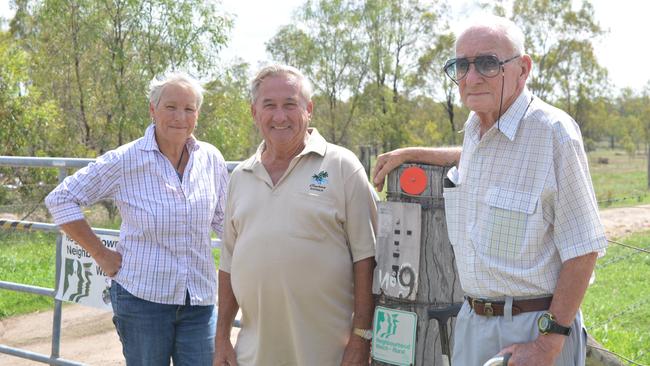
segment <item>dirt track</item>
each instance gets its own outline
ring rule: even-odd
[[[120,344],[111,321],[111,314],[90,308],[73,305],[68,305],[63,307],[60,354],[62,358],[99,366],[124,365]],[[0,322],[0,344],[49,355],[51,350],[52,316],[52,310],[5,319]],[[619,238],[633,232],[650,229],[650,204],[636,207],[601,210],[601,217],[606,228],[608,238]],[[43,365],[40,363],[0,354],[0,365],[12,366],[33,365]],[[233,333],[233,342],[237,335]]]

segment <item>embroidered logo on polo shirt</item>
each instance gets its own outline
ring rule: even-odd
[[[323,192],[326,188],[327,183],[328,185],[328,174],[327,172],[323,170],[318,173],[313,175],[311,181],[312,182],[309,187],[309,189],[314,191]]]

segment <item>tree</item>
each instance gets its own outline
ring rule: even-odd
[[[45,97],[55,99],[62,114],[68,117],[63,126],[76,141],[98,154],[138,137],[149,122],[147,102],[145,98],[147,85],[153,76],[167,70],[184,69],[199,76],[204,75],[216,65],[216,55],[226,40],[226,34],[232,25],[230,19],[217,13],[213,2],[198,0],[178,2],[170,0],[55,0],[34,1],[21,0],[19,5],[23,18],[16,26],[14,34],[23,47],[31,53],[34,61],[30,73],[32,83],[39,86]]]
[[[445,13],[445,7],[436,2],[384,0],[349,1],[339,0],[307,1],[300,10],[293,24],[284,27],[266,44],[267,50],[275,59],[298,67],[310,77],[316,89],[314,117],[312,121],[331,142],[349,145],[356,143],[380,145],[385,149],[391,149],[402,145],[408,141],[410,133],[407,128],[412,105],[409,101],[410,94],[419,86],[415,83],[418,67],[418,59],[437,38],[440,19]]]
[[[243,160],[252,154],[259,141],[251,114],[246,81],[248,72],[248,65],[244,63],[239,63],[228,68],[213,80],[205,85],[206,91],[196,133],[199,139],[208,141],[218,147],[226,159],[232,161]]]
[[[275,59],[291,63],[309,76],[318,94],[312,124],[320,129],[324,136],[333,143],[346,144],[349,140],[349,133],[358,106],[359,98],[367,73],[367,50],[362,47],[364,35],[360,28],[361,5],[358,1],[342,0],[329,0],[311,1],[305,3],[296,16],[296,25],[282,28],[266,45],[267,50]]]
[[[362,21],[367,37],[367,43],[369,58],[369,79],[364,96],[364,102],[370,105],[365,109],[375,123],[371,131],[379,135],[383,150],[390,150],[403,145],[410,139],[411,132],[408,128],[414,105],[408,100],[413,92],[421,85],[420,66],[418,62],[444,35],[442,31],[446,28],[441,20],[447,15],[447,7],[435,1],[427,2],[416,0],[403,1],[393,0],[373,0],[365,2],[362,14]]]
[[[545,100],[562,100],[567,112],[574,117],[582,112],[574,109],[579,94],[591,97],[597,96],[599,91],[608,89],[600,82],[606,79],[606,71],[598,62],[593,51],[593,41],[605,33],[595,20],[593,7],[589,1],[581,1],[581,7],[576,11],[572,10],[572,0],[515,0],[512,7],[512,16],[514,21],[521,26],[526,36],[526,52],[532,57],[534,66],[527,85],[534,94]]]

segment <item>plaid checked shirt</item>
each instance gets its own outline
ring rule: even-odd
[[[471,296],[490,298],[537,296],[553,294],[563,261],[592,252],[603,254],[607,244],[599,215],[579,128],[569,115],[534,97],[526,88],[501,118],[498,130],[496,124],[480,138],[479,118],[473,112],[466,123],[462,154],[457,171],[450,171],[451,176],[457,173],[456,187],[444,189],[444,195],[449,236],[454,249],[462,287]]]
[[[135,296],[153,302],[165,304],[184,304],[187,290],[192,305],[215,305],[217,284],[216,271],[211,251],[210,228],[222,235],[226,191],[228,179],[227,167],[221,154],[214,146],[191,138],[187,140],[189,159],[181,182],[173,166],[158,148],[154,133],[154,125],[147,127],[144,137],[101,155],[96,161],[67,178],[47,196],[46,203],[57,225],[85,218],[79,206],[87,206],[103,199],[112,198],[119,208],[122,220],[118,250],[123,256],[122,268],[113,279]]]

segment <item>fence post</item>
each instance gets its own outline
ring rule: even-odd
[[[453,333],[453,323],[448,315],[456,314],[463,298],[455,262],[455,257],[448,237],[442,191],[443,181],[449,167],[414,164],[404,164],[389,174],[387,184],[387,201],[392,202],[405,202],[416,203],[421,206],[421,229],[419,253],[419,264],[416,288],[415,300],[410,300],[402,296],[398,297],[390,296],[383,292],[377,297],[377,306],[417,313],[415,356],[414,365],[449,365],[451,343],[449,343]],[[418,194],[409,194],[402,189],[404,183],[407,191],[412,191],[408,188],[409,180],[419,179],[420,184],[425,180],[423,190]],[[391,253],[381,251],[378,244],[378,263],[382,256],[390,256]],[[418,173],[415,177],[403,174],[407,168]],[[373,365],[388,365],[392,364],[373,359]]]
[[[53,323],[52,326],[52,337],[51,358],[54,359],[59,358],[60,354],[60,340],[61,330],[62,308],[62,302],[54,297]],[[60,264],[62,241],[62,236],[60,232],[57,234],[56,245],[55,279],[54,292],[58,291],[61,267]],[[58,178],[60,183],[66,178],[67,172],[65,167],[60,167]]]
[[[366,171],[366,176],[370,177],[371,158],[372,154],[371,150],[371,146],[365,145],[361,145],[360,147],[359,145],[360,154],[359,159],[363,166],[365,171]]]

